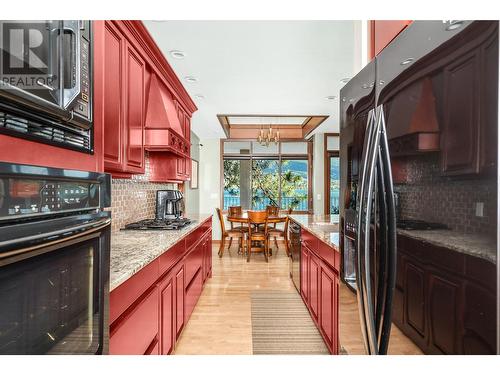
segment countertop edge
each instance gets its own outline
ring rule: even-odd
[[[205,214],[208,216],[203,219],[195,222],[191,227],[191,223],[188,231],[184,232],[172,243],[165,249],[157,254],[154,258],[148,261],[139,268],[130,270],[126,272],[115,281],[110,280],[109,285],[109,293],[116,289],[142,270],[143,269],[152,262],[156,260],[172,247],[174,246],[184,239],[198,228],[207,221],[213,218],[213,214]],[[189,218],[189,214],[185,216]],[[113,236],[113,233],[110,235]]]
[[[307,230],[319,240],[325,244],[333,248],[334,250],[335,251],[340,252],[340,245],[337,245],[329,241],[325,241],[325,239],[320,237],[317,233],[308,226],[301,222],[297,220],[299,219],[294,219],[294,214],[290,215],[288,215],[289,219],[293,221],[297,224],[303,228]],[[308,214],[304,214],[305,217]],[[300,214],[295,214],[298,215]]]

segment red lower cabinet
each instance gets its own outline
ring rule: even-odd
[[[320,331],[331,352],[337,354],[338,352],[338,340],[337,336],[338,330],[338,296],[339,280],[338,276],[325,265],[322,265],[320,273],[321,307],[319,322]]]
[[[208,247],[211,250],[211,219],[204,222],[187,237],[182,239],[128,280],[113,290],[110,296],[110,354],[160,354],[165,355],[170,354],[174,351],[176,342],[180,336],[196,305],[202,292],[206,276],[211,276],[211,252],[208,258]]]
[[[321,269],[321,265],[320,261],[318,257],[311,253],[309,261],[309,301],[310,309],[312,316],[314,320],[318,321],[320,300],[320,291],[319,282]]]
[[[176,313],[175,311],[176,319],[176,338],[178,338],[181,332],[184,327],[185,315],[185,289],[184,268],[183,264],[180,269],[176,273],[175,280],[176,302]]]
[[[175,326],[176,312],[175,305],[176,301],[175,297],[174,280],[170,274],[160,285],[161,289],[161,354],[170,354],[173,349],[176,336],[176,330]]]
[[[301,282],[300,280],[301,288],[301,294],[304,300],[307,305],[309,304],[309,253],[308,249],[304,246],[302,246],[301,253],[301,259],[300,272]]]
[[[158,304],[159,299],[158,294],[158,288],[154,287],[144,298],[134,304],[129,311],[128,311],[115,322],[113,324],[110,335],[110,343],[109,348],[110,354],[146,354],[152,343],[157,340],[158,334],[159,311]]]
[[[203,285],[202,272],[200,268],[191,282],[186,289],[185,298],[185,320],[188,321],[201,294]]]
[[[301,274],[301,295],[330,352],[333,354],[338,354],[339,348],[338,339],[339,299],[339,277],[338,270],[334,265],[338,265],[336,254],[338,251],[319,241],[315,245],[315,241],[308,241],[307,244],[302,242],[300,266]],[[302,234],[306,233],[306,238],[309,233],[303,229]],[[320,254],[329,254],[326,258]],[[309,245],[315,246],[312,249]]]

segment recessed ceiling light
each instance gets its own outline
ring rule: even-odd
[[[196,94],[194,95],[196,98],[203,99],[206,97],[204,95],[200,94]]]
[[[335,100],[337,97],[333,95],[329,95],[331,96],[326,96],[325,99],[330,100]]]
[[[181,59],[185,58],[186,55],[185,52],[178,50],[171,50],[170,52],[171,56],[177,59]]]
[[[448,25],[446,28],[446,30],[449,31],[455,30],[463,26],[464,21],[450,21],[449,27]]]
[[[351,78],[349,77],[347,77],[340,80],[341,83],[345,83],[349,82]]]
[[[183,78],[187,81],[185,82],[194,83],[198,81],[198,79],[196,77],[192,76],[187,76]]]
[[[400,63],[400,64],[404,66],[405,65],[407,65],[413,62],[414,60],[414,58],[408,58],[404,60]]]

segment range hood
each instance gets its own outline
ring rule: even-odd
[[[423,153],[439,151],[440,135],[439,125],[436,112],[435,97],[433,91],[431,79],[427,78],[417,82],[407,88],[391,102],[388,118],[388,122],[399,125],[388,129],[389,144],[391,155],[397,156],[412,155]]]
[[[155,74],[152,74],[150,85],[145,125],[145,148],[149,151],[169,151],[180,154],[188,152],[184,133],[178,115],[176,105],[172,96],[165,85],[159,80]]]

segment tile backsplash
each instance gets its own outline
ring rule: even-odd
[[[399,193],[401,218],[424,220],[430,222],[444,223],[451,229],[464,233],[492,234],[496,233],[496,187],[497,181],[493,178],[474,178],[456,177],[452,178],[441,176],[438,154],[413,157],[409,157],[403,160],[406,172],[406,184],[395,184],[395,191]],[[476,202],[484,205],[483,217],[476,216]]]
[[[167,183],[155,183],[149,182],[150,171],[148,153],[145,154],[145,174],[141,175],[133,175],[131,179],[112,179],[111,193],[112,195],[112,204],[111,208],[112,216],[112,230],[115,231],[120,229],[129,223],[148,218],[154,218],[155,214],[156,196],[156,190],[169,189],[177,189],[177,184]]]

